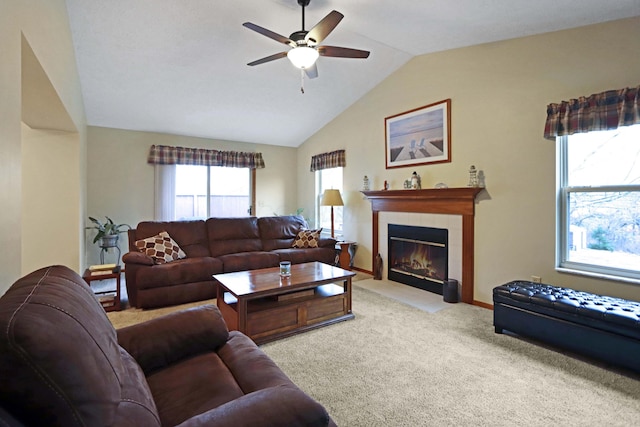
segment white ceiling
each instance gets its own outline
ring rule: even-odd
[[[66,0],[88,124],[94,126],[146,131],[237,141],[297,147],[414,56],[482,43],[524,36],[640,15],[640,0],[312,0],[306,11],[306,31],[311,28],[334,8],[346,16],[322,44],[368,50],[372,53],[368,59],[318,58],[319,78],[304,82],[305,94],[300,93],[301,75],[286,58],[253,67],[246,63],[290,48],[241,26],[248,21],[285,36],[301,29],[301,9],[296,0]]]

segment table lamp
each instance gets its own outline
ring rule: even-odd
[[[335,189],[328,189],[324,191],[321,201],[321,206],[331,206],[331,237],[335,239],[334,224],[334,213],[333,206],[343,206],[344,204],[341,196],[339,190]]]

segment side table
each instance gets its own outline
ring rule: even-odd
[[[352,241],[338,241],[336,244],[336,249],[338,253],[338,263],[340,267],[347,270],[351,270],[353,266],[353,260],[357,247],[357,243]]]
[[[121,275],[122,271],[119,265],[112,271],[92,272],[88,269],[86,269],[82,277],[91,288],[91,281],[98,281],[110,279],[115,279],[116,283],[115,289],[110,289],[110,290],[94,292],[102,306],[106,312],[115,311],[121,311],[121,294],[120,290],[121,286]]]

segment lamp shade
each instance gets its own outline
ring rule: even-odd
[[[305,69],[312,67],[319,56],[319,54],[317,50],[310,47],[303,46],[299,47],[296,47],[288,51],[287,56],[291,63],[298,68]]]
[[[341,196],[339,190],[335,189],[328,189],[324,191],[321,201],[321,206],[343,206],[344,204]]]

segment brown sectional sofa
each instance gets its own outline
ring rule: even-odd
[[[213,304],[180,311],[121,329],[115,330],[90,288],[78,274],[63,265],[39,269],[17,281],[0,299],[0,426],[302,426],[336,426],[323,406],[299,389],[254,342],[238,331],[229,332],[220,312]]]
[[[129,230],[129,252],[124,255],[126,285],[130,304],[135,307],[148,308],[177,304],[206,299],[215,298],[217,288],[211,275],[222,273],[278,266],[280,261],[290,261],[294,264],[315,261],[335,265],[335,240],[330,238],[319,239],[317,248],[293,248],[293,243],[299,231],[307,229],[308,225],[302,216],[289,216],[229,218],[210,218],[206,220],[163,222],[146,221],[139,223],[135,229]],[[136,249],[135,242],[158,234],[165,230],[185,253],[186,258],[163,264],[156,264],[152,258]]]

